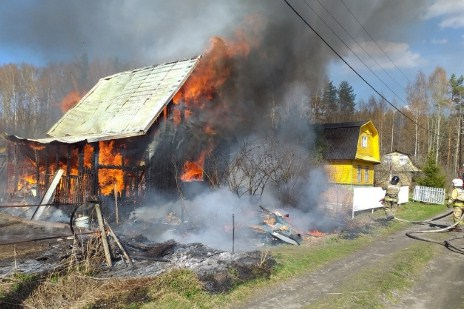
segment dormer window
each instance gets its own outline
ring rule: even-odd
[[[363,135],[362,137],[361,144],[363,148],[367,148],[368,137]]]
[[[404,165],[408,163],[408,159],[407,156],[403,156],[402,154],[399,159],[400,165]]]

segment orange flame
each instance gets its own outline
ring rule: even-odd
[[[91,164],[93,151],[93,147],[89,144],[85,144],[84,147],[84,166],[87,168],[91,168]]]
[[[241,36],[237,42],[227,42],[223,39],[219,37],[213,37],[211,40],[211,45],[209,49],[198,66],[182,88],[173,98],[173,103],[178,104],[183,100],[187,106],[195,105],[202,107],[200,102],[210,101],[214,98],[220,88],[231,74],[232,70],[232,59],[236,56],[246,56],[249,52],[250,48],[247,41]]]
[[[31,185],[33,185],[37,183],[36,177],[33,175],[25,175],[24,177],[23,175],[17,185],[17,190],[21,190],[26,184],[27,183]]]
[[[207,103],[218,97],[221,88],[233,72],[234,57],[246,57],[249,53],[251,48],[251,44],[244,32],[237,32],[235,41],[226,41],[222,38],[218,37],[212,37],[210,48],[205,54],[192,74],[180,90],[174,95],[173,102],[178,108],[173,109],[173,120],[175,124],[179,124],[185,119],[190,117],[193,108],[203,109]],[[188,161],[184,163],[183,172],[181,179],[183,181],[203,181],[203,168],[205,157],[210,150],[202,152],[197,161],[194,162]],[[207,124],[204,128],[204,133],[211,135],[215,133],[215,128]],[[211,144],[208,148],[212,149]]]
[[[72,91],[66,95],[62,100],[59,105],[62,112],[66,112],[67,111],[73,107],[80,101],[81,97],[81,95],[76,91]]]
[[[307,234],[314,237],[322,237],[326,235],[326,234],[317,230],[310,230],[312,231],[308,231]]]
[[[210,46],[194,71],[179,92],[177,92],[173,99],[174,104],[185,103],[187,108],[196,106],[202,108],[205,103],[210,101],[218,95],[220,89],[232,74],[235,58],[248,56],[252,47],[258,45],[258,40],[257,31],[252,31],[259,29],[261,25],[256,17],[250,17],[246,22],[246,27],[247,31],[236,31],[234,39],[229,40],[219,37],[213,37],[210,41]],[[184,118],[189,118],[187,113]],[[178,116],[175,121],[179,119]]]
[[[183,173],[180,177],[181,181],[187,182],[196,181],[203,181],[204,168],[204,164],[206,153],[206,151],[203,151],[200,155],[197,161],[194,162],[188,161],[185,162],[183,168]]]
[[[101,168],[98,173],[99,185],[101,192],[101,194],[106,195],[113,194],[115,187],[118,192],[121,193],[124,186],[124,174],[121,168]],[[118,167],[122,166],[122,155],[114,149],[114,141],[105,142],[101,141],[99,144],[100,153],[99,151],[99,164],[104,165]]]

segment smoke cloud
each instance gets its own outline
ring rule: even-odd
[[[199,0],[193,1],[131,0],[72,1],[50,0],[17,0],[0,2],[0,40],[4,51],[15,51],[41,63],[70,60],[85,53],[91,58],[104,58],[115,57],[144,66],[193,57],[208,52],[213,38],[227,50],[229,41],[239,44],[244,37],[249,45],[245,55],[230,57],[227,63],[217,62],[219,68],[231,68],[231,74],[215,98],[209,100],[209,107],[191,116],[188,126],[202,128],[206,122],[219,137],[237,141],[249,138],[251,131],[254,137],[274,132],[280,140],[282,149],[295,150],[295,161],[310,151],[314,137],[308,121],[307,112],[309,99],[327,78],[327,65],[339,57],[281,0],[248,1],[244,0]],[[258,201],[239,197],[226,189],[222,188],[213,192],[206,190],[191,198],[180,201],[156,202],[134,210],[133,221],[141,224],[129,225],[124,228],[142,232],[153,240],[161,241],[172,238],[185,242],[203,242],[216,248],[227,249],[231,247],[230,227],[233,215],[238,225],[249,226],[256,223],[256,213]],[[349,7],[377,40],[390,40],[407,34],[406,27],[420,16],[425,0],[407,1],[371,1],[358,0],[349,2]],[[339,38],[347,40],[345,32],[340,31],[339,24],[353,36],[364,39],[363,29],[339,1],[296,1],[289,1],[316,31],[342,56],[349,52]],[[312,169],[306,174],[295,190],[295,207],[291,216],[293,224],[302,231],[332,225],[333,221],[321,219],[322,194],[328,186],[326,174],[320,169]],[[186,220],[201,228],[198,232],[181,235],[154,223],[162,221],[172,211],[182,220]],[[272,209],[282,207],[277,201],[275,192],[268,190],[262,195],[259,202]],[[194,136],[184,148],[201,147],[208,143],[211,136],[196,134],[202,130],[195,130]],[[327,27],[327,23],[340,35],[338,39]],[[245,233],[240,239],[244,241],[251,238]],[[186,142],[183,134],[177,144]]]
[[[286,70],[281,73],[300,76],[304,73],[316,77],[323,73],[327,60],[334,57],[323,44],[281,0],[264,0],[256,1],[198,0],[194,1],[176,0],[171,1],[155,0],[107,0],[93,1],[18,0],[0,2],[0,38],[3,51],[24,56],[23,61],[31,59],[41,63],[68,60],[86,53],[92,58],[117,57],[124,60],[134,60],[141,65],[149,65],[191,57],[203,52],[212,36],[229,36],[250,16],[259,16],[267,22],[260,35],[265,43],[263,47],[279,66],[295,63],[300,64],[297,71]],[[366,24],[379,41],[406,34],[405,25],[414,22],[423,11],[425,1],[364,1],[358,0],[347,3],[361,22]],[[338,0],[324,1],[312,0],[308,1],[290,1],[301,14],[325,36],[331,34],[322,27],[324,23],[311,10],[317,11],[328,23],[330,19],[320,2],[354,35],[360,33],[359,26]],[[266,78],[268,72],[264,71],[261,77]],[[334,39],[329,37],[329,42],[334,43]]]

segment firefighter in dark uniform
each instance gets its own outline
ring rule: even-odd
[[[385,196],[383,200],[383,206],[385,213],[387,221],[394,219],[393,210],[393,208],[397,206],[398,204],[398,196],[400,189],[399,183],[400,179],[398,176],[393,176],[389,184],[384,190],[386,191]]]
[[[459,199],[458,200],[458,196],[463,190],[463,180],[458,178],[452,180],[452,186],[453,188],[448,199],[448,207],[453,207],[453,220],[456,225],[457,222],[457,224],[454,229],[456,231],[462,231],[463,225],[464,227],[464,222],[460,221],[463,214],[464,202]]]

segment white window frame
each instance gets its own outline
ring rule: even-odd
[[[362,138],[361,142],[361,146],[364,148],[367,148],[368,146],[368,137],[364,135],[360,138]]]
[[[400,165],[406,165],[408,162],[408,157],[403,155],[401,157],[400,155],[399,161]]]

